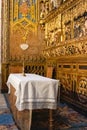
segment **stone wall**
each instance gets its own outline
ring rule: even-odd
[[[1,72],[1,0],[0,2],[0,74]]]

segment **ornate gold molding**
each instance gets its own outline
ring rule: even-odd
[[[66,43],[67,42],[61,42],[61,45],[52,47],[49,47],[43,50],[43,53],[44,57],[49,58],[56,58],[57,56],[57,58],[61,56],[74,56],[83,55],[87,55],[87,38],[85,37],[83,38],[71,40]]]

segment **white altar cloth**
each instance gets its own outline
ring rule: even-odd
[[[8,78],[7,83],[6,83],[9,89],[9,94],[10,92],[10,86],[12,85],[15,89],[16,91],[15,92],[16,98],[17,96],[16,102],[15,104],[18,110],[21,111],[25,109],[33,110],[34,109],[43,109],[41,108],[56,109],[57,107],[57,96],[58,92],[59,80],[52,79],[38,75],[34,74],[26,74],[26,76],[22,76],[22,74],[18,74],[16,73],[14,74],[10,74]]]

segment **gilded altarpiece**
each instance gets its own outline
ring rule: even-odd
[[[67,1],[59,7],[59,8],[52,12],[50,14],[46,19],[45,28],[45,47],[43,51],[43,55],[47,58],[47,64],[51,64],[52,65],[55,61],[56,74],[56,78],[60,79],[61,83],[61,99],[65,100],[73,105],[74,105],[79,108],[79,110],[86,112],[87,110],[87,104],[86,106],[87,100],[87,0],[81,0],[75,1],[69,0],[71,1]],[[57,38],[55,39],[55,32],[58,32],[57,33]],[[50,35],[51,38],[49,38],[49,33]],[[52,27],[51,25],[52,23]]]

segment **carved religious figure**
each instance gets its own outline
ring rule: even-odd
[[[51,10],[57,8],[58,7],[58,3],[57,0],[51,0],[50,2]]]

